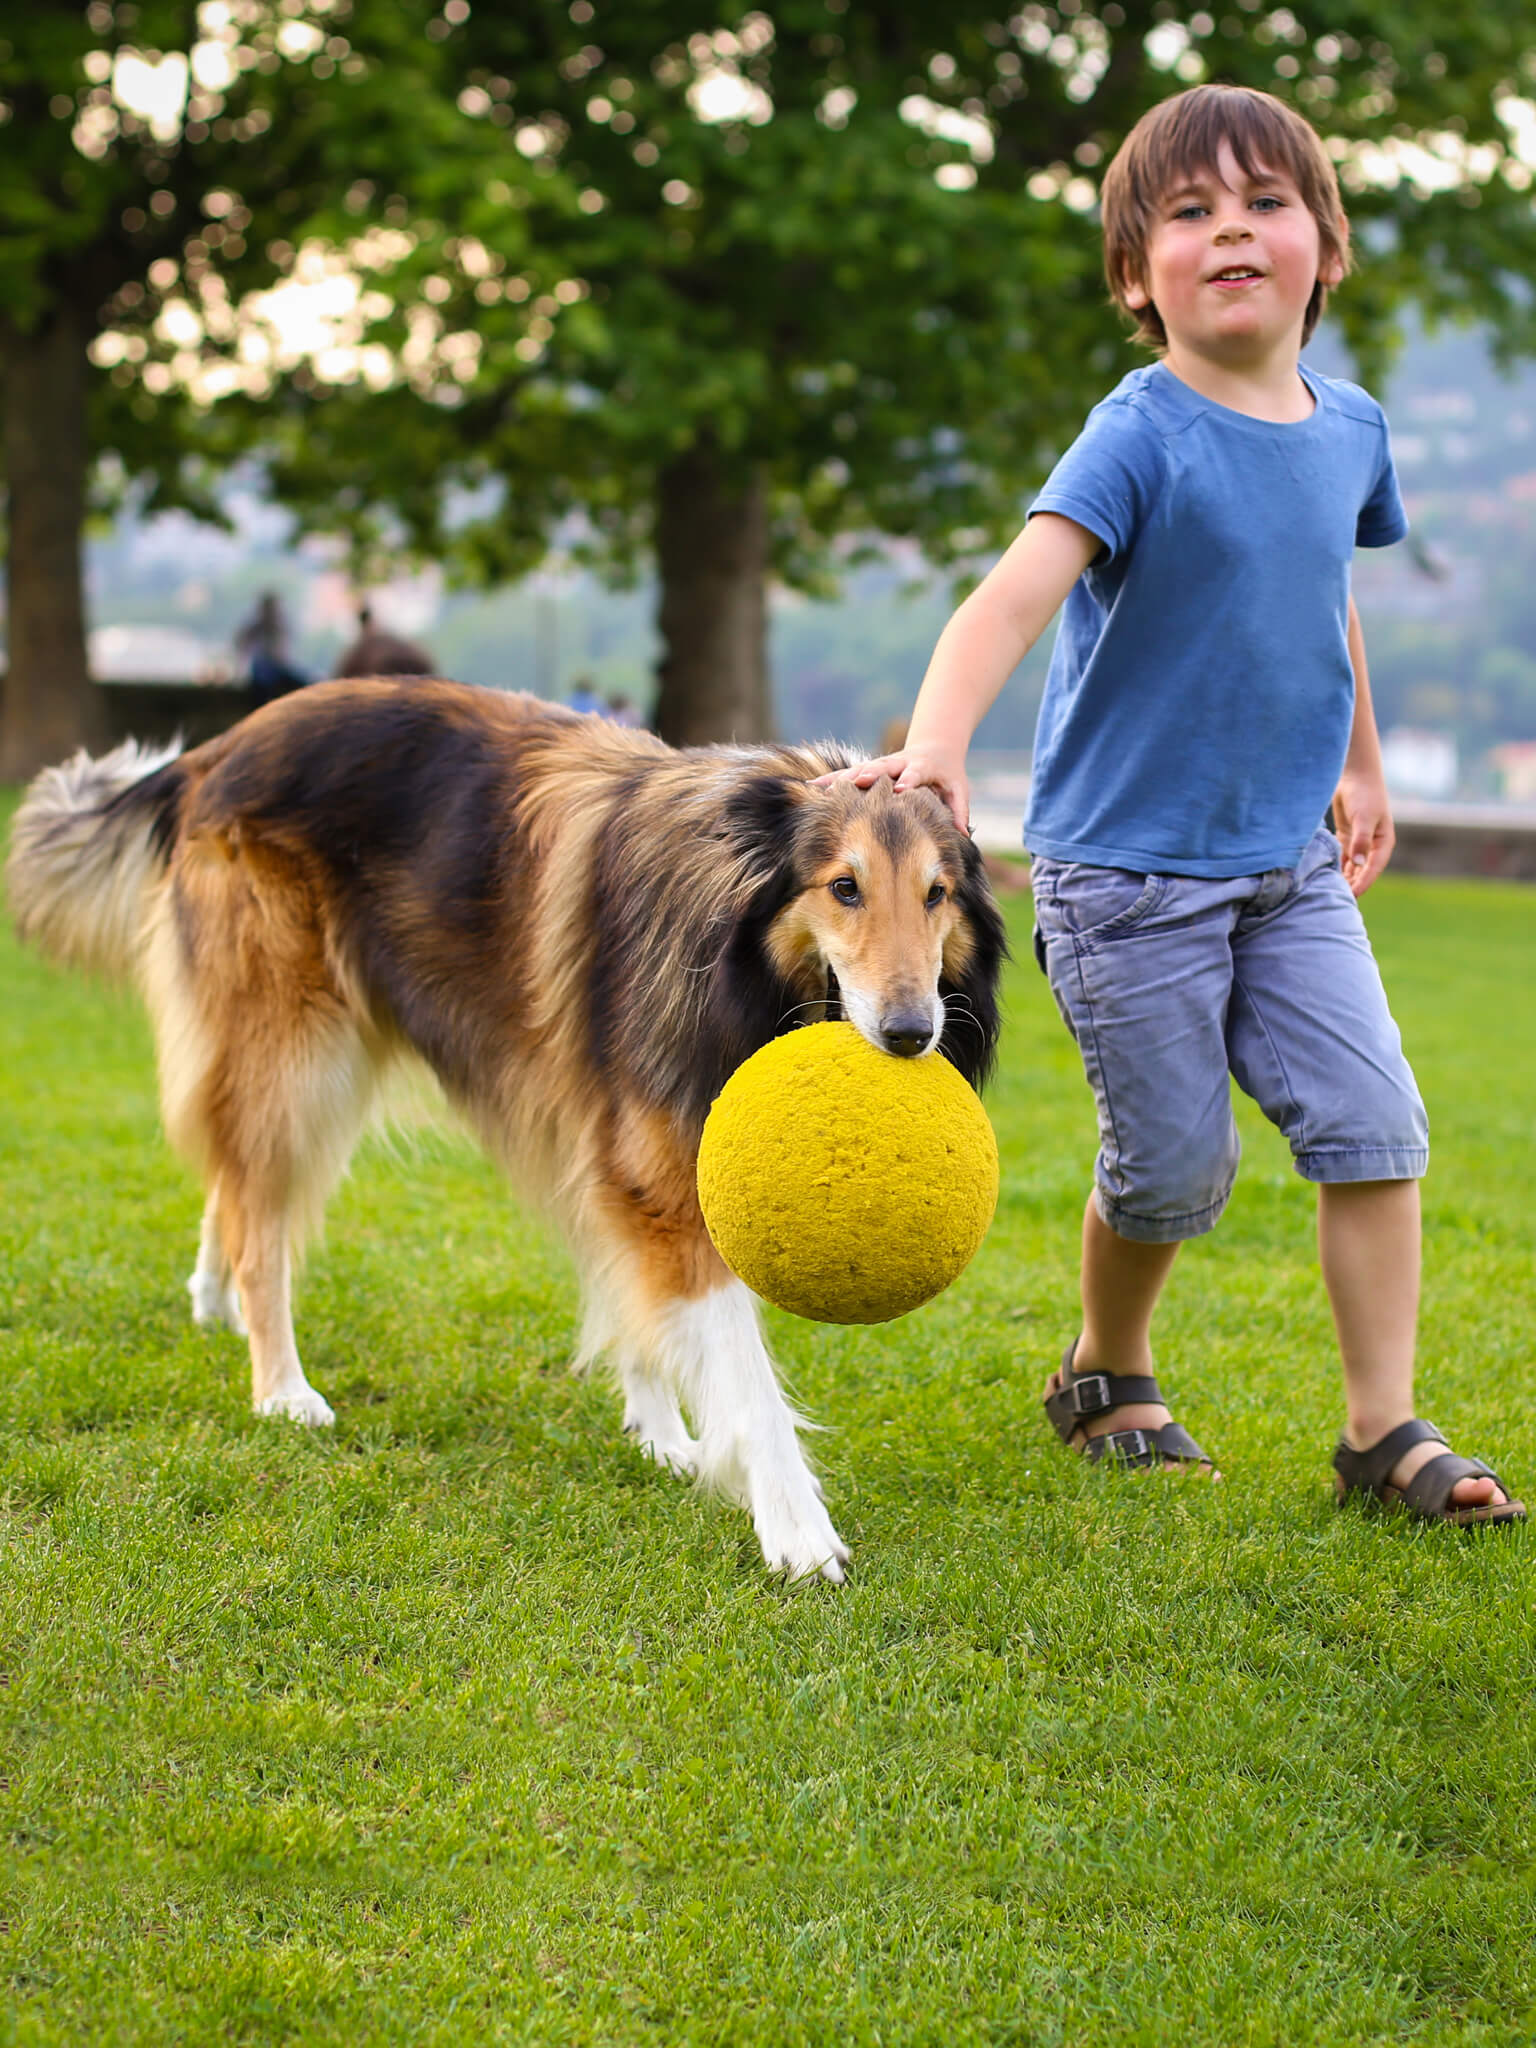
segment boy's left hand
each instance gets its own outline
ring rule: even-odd
[[[1379,777],[1345,773],[1333,798],[1334,829],[1341,845],[1342,872],[1355,898],[1361,897],[1388,864],[1396,840],[1385,781]]]

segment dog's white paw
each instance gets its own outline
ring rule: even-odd
[[[254,1411],[258,1416],[288,1418],[309,1427],[328,1427],[335,1423],[334,1411],[321,1395],[306,1383],[281,1390],[254,1404]]]
[[[698,1475],[700,1446],[690,1435],[674,1400],[646,1381],[637,1377],[627,1388],[623,1428],[637,1443],[642,1455],[680,1477],[690,1479]]]
[[[240,1336],[249,1335],[242,1312],[237,1289],[232,1279],[226,1283],[199,1269],[189,1279],[187,1283],[193,1321],[200,1326],[221,1326]]]
[[[794,1581],[818,1575],[833,1584],[842,1584],[850,1554],[808,1482],[800,1499],[794,1501],[776,1489],[766,1498],[760,1495],[753,1503],[754,1526],[768,1568]]]
[[[644,1434],[634,1428],[627,1432],[635,1437],[641,1454],[678,1477],[692,1481],[698,1474],[698,1444],[683,1430],[672,1436],[664,1437],[654,1431]]]

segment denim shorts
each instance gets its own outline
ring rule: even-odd
[[[1037,954],[1080,1053],[1097,1102],[1100,1143],[1095,1175],[1098,1212],[1118,1235],[1143,1242],[1173,1243],[1212,1229],[1229,1197],[1240,1153],[1228,1075],[1285,1134],[1299,1174],[1316,1183],[1418,1178],[1428,1164],[1428,1120],[1389,1008],[1359,909],[1341,873],[1338,841],[1320,828],[1296,867],[1225,879],[1137,873],[1036,857],[1033,864]]]

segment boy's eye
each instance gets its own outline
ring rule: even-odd
[[[1206,209],[1197,203],[1192,202],[1178,208],[1172,217],[1177,220],[1193,219],[1204,214]]]
[[[1284,203],[1280,198],[1274,195],[1262,195],[1252,202],[1255,207],[1267,210],[1279,209]]]

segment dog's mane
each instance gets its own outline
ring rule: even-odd
[[[610,1075],[692,1127],[698,1125],[731,1072],[754,1051],[800,1019],[818,992],[788,981],[772,968],[762,944],[770,922],[804,883],[814,851],[814,807],[806,803],[806,784],[855,757],[846,749],[825,745],[645,750],[602,777],[601,818],[590,838],[589,921],[584,1003],[593,1072]],[[543,812],[573,769],[570,740],[562,734],[552,740],[563,758],[545,786],[535,773],[527,810]]]

